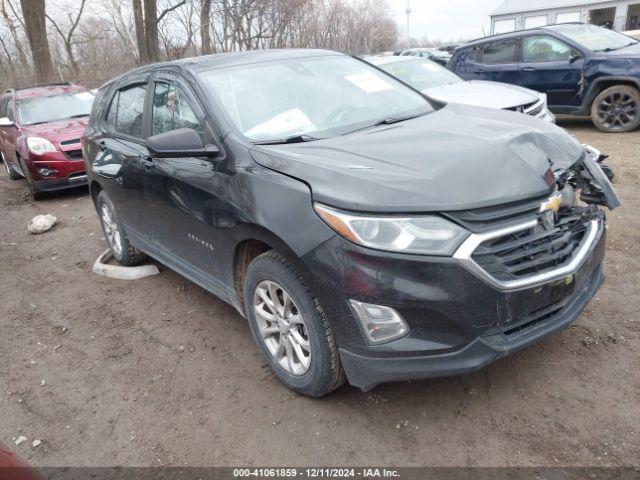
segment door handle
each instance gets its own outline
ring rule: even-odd
[[[537,70],[533,67],[526,67],[522,69],[522,71],[527,72],[533,72]]]
[[[151,157],[145,155],[141,155],[139,158],[139,163],[148,169],[154,166],[154,163]]]

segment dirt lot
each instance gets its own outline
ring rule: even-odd
[[[111,280],[90,273],[91,264],[105,246],[90,199],[82,190],[33,203],[23,182],[0,176],[0,438],[36,466],[155,465],[373,465],[601,466],[640,465],[640,202],[640,131],[623,135],[603,135],[587,123],[564,121],[580,138],[610,154],[624,206],[610,215],[606,284],[573,327],[470,376],[381,386],[368,394],[348,386],[321,400],[306,399],[283,388],[260,359],[245,321],[230,307],[165,267],[160,275],[134,282]],[[53,213],[60,223],[46,235],[29,235],[26,222],[37,213]],[[16,447],[12,440],[22,434],[29,440]],[[43,442],[33,449],[34,438]]]

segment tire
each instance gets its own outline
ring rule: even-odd
[[[22,178],[20,174],[19,173],[15,171],[14,167],[7,161],[4,155],[4,153],[0,152],[1,159],[4,164],[8,177],[12,180],[17,180],[21,178]]]
[[[123,266],[134,266],[140,264],[145,258],[145,254],[141,252],[131,245],[127,237],[124,229],[118,218],[114,207],[106,192],[103,191],[98,194],[96,205],[102,228],[104,234],[112,254],[115,259]]]
[[[280,254],[270,251],[259,256],[252,261],[247,270],[244,283],[244,302],[251,331],[259,350],[278,378],[285,386],[303,395],[314,397],[318,397],[328,394],[345,383],[345,376],[340,362],[338,349],[332,329],[318,301],[297,272]],[[266,321],[264,314],[268,317],[272,311],[264,296],[266,290],[268,299],[272,299],[274,291],[280,306],[287,304],[285,294],[292,300],[287,311],[287,307],[278,311],[282,312],[280,319],[297,319],[289,324],[290,329],[282,325],[281,321]],[[301,359],[300,354],[308,357],[308,366]],[[303,346],[305,339],[309,347]],[[271,314],[271,318],[277,317]]]
[[[19,163],[24,174],[24,178],[25,178],[31,194],[34,200],[38,201],[46,198],[46,193],[39,190],[35,184],[31,174],[24,161],[18,155],[17,159]]]
[[[640,91],[632,86],[624,85],[617,85],[606,89],[597,96],[592,105],[591,110],[592,121],[599,130],[609,133],[623,133],[635,130],[640,124]]]

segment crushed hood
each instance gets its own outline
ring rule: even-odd
[[[583,156],[583,147],[564,130],[549,123],[518,113],[451,104],[443,109],[412,120],[323,140],[304,143],[255,147],[251,152],[255,161],[265,167],[303,181],[310,186],[314,200],[334,207],[365,212],[415,212],[446,211],[490,206],[543,195],[551,192],[554,186],[549,169],[567,168]]]
[[[451,102],[483,107],[503,109],[516,107],[533,103],[539,100],[540,96],[537,92],[521,87],[497,82],[483,81],[467,81],[425,89],[423,93],[430,97],[442,102],[449,103]]]

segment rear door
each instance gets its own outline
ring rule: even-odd
[[[584,60],[580,52],[561,40],[548,35],[531,35],[521,38],[521,55],[520,72],[517,83],[522,86],[546,93],[548,97],[548,104],[553,107],[564,106],[574,106],[581,105],[580,84]]]
[[[519,72],[518,53],[519,43],[516,38],[510,38],[495,41],[475,47],[470,57],[471,64],[466,72],[465,79],[470,80],[476,79],[509,83],[516,83]]]
[[[142,183],[148,166],[146,162],[147,154],[145,144],[148,128],[144,121],[144,111],[148,87],[149,74],[129,81],[118,86],[112,96],[102,123],[101,134],[91,137],[92,145],[90,150],[94,152],[90,157],[94,174],[101,178],[101,183],[115,205],[117,215],[126,228],[140,235],[148,236],[150,222],[142,196]]]
[[[7,117],[10,121],[14,122],[13,125],[0,127],[0,150],[2,153],[5,160],[12,164],[15,170],[21,172],[22,168],[18,165],[17,161],[15,145],[20,132],[16,124],[15,101],[12,96],[5,96],[0,102],[0,118]]]

